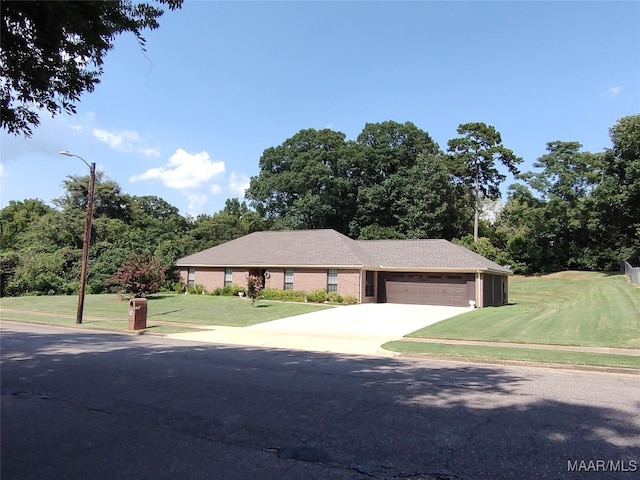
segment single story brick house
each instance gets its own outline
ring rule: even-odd
[[[354,295],[361,304],[379,302],[483,307],[503,305],[508,302],[508,276],[512,274],[510,270],[468,249],[445,240],[436,239],[414,240],[354,240],[331,229],[272,231],[256,232],[180,259],[175,263],[185,285],[202,284],[207,291],[227,285],[245,286],[247,275],[261,275],[266,287],[307,291],[322,289],[342,295]]]

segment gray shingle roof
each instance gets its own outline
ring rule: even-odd
[[[256,232],[181,259],[176,262],[176,266],[276,266],[291,267],[295,266],[354,267],[373,267],[377,265],[374,259],[364,251],[359,243],[331,229],[314,230],[274,231]]]
[[[510,270],[466,248],[441,239],[421,239],[417,240],[379,240],[359,241],[363,249],[377,260],[381,269],[423,269],[442,270],[489,271],[498,273],[511,274]]]
[[[257,232],[211,248],[176,261],[177,266],[237,267],[241,266],[256,267],[300,267],[304,266],[337,267],[354,267],[381,270],[446,270],[474,272],[478,270],[497,273],[510,274],[510,270],[467,249],[445,240],[387,240],[355,241],[333,230],[323,229],[315,230],[275,231]]]

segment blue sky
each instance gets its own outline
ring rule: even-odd
[[[262,152],[307,128],[332,128],[354,140],[367,122],[410,121],[429,133],[444,150],[460,123],[482,122],[495,126],[502,134],[503,143],[524,159],[522,170],[529,170],[551,140],[579,141],[587,151],[597,152],[611,145],[607,131],[620,117],[640,113],[640,2],[401,2],[220,2],[187,0],[181,10],[165,13],[158,30],[146,33],[147,51],[143,53],[132,36],[120,37],[106,59],[101,85],[81,99],[76,116],[41,117],[41,125],[29,140],[1,132],[0,208],[12,200],[39,198],[47,202],[63,194],[62,183],[67,175],[84,175],[88,169],[80,160],[59,155],[65,149],[94,163],[129,195],[157,195],[177,207],[183,215],[213,214],[222,208],[226,198],[242,197],[250,177],[259,174],[258,163]]]

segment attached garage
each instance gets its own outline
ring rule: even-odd
[[[381,272],[380,277],[378,302],[413,304],[440,305],[468,307],[470,300],[475,300],[475,283],[473,275],[465,274],[393,272]]]

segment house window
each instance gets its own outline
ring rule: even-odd
[[[188,271],[187,285],[190,287],[194,287],[195,285],[195,268],[189,268]]]
[[[231,286],[232,284],[232,275],[233,271],[232,268],[227,267],[225,270],[224,286]]]
[[[284,286],[284,290],[292,290],[293,288],[293,282],[294,270],[290,268],[286,268],[285,271]]]
[[[327,283],[327,292],[330,293],[336,293],[338,288],[338,271],[335,269],[330,269],[329,268],[327,278],[328,276]]]
[[[374,272],[372,271],[366,271],[365,280],[365,296],[370,297],[374,296]]]

